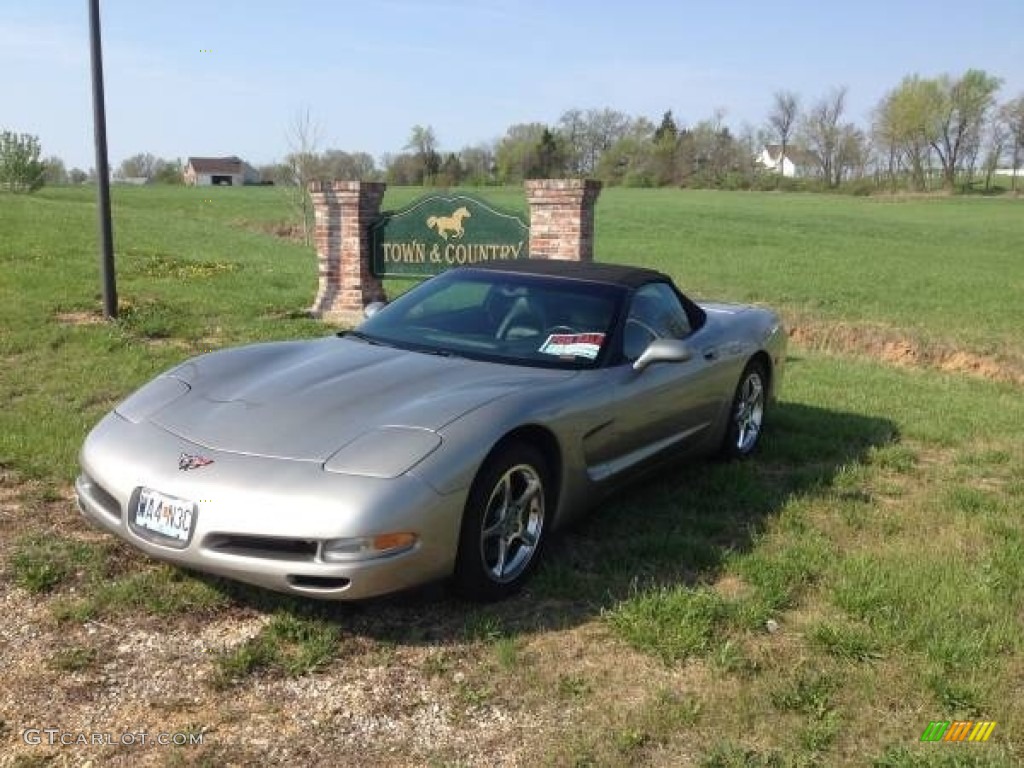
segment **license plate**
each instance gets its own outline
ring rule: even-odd
[[[189,541],[195,517],[196,505],[191,501],[171,496],[146,488],[141,487],[134,515],[134,522],[137,527],[179,542],[183,545]]]

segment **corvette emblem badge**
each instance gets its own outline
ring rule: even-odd
[[[180,471],[186,471],[203,467],[208,465],[214,463],[213,459],[197,455],[193,455],[182,453],[179,458],[178,467]]]

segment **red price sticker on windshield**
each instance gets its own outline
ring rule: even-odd
[[[589,359],[596,359],[606,335],[602,333],[579,333],[577,334],[553,334],[549,336],[541,347],[539,351],[546,354],[556,355],[562,357],[581,357]]]

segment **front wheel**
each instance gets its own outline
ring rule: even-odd
[[[750,455],[759,444],[763,427],[767,393],[767,375],[763,364],[752,360],[744,370],[736,389],[731,408],[728,427],[721,448],[721,454],[728,458],[738,458]]]
[[[512,443],[499,451],[484,465],[473,484],[463,518],[455,569],[454,586],[459,595],[477,600],[497,600],[510,595],[522,587],[537,564],[544,539],[547,507],[547,466],[541,451],[526,443]]]

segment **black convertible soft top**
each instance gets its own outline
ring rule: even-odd
[[[668,276],[655,270],[626,265],[546,259],[516,259],[484,262],[463,267],[468,270],[481,270],[560,277],[610,284],[615,284],[633,288],[652,282],[672,282]]]

